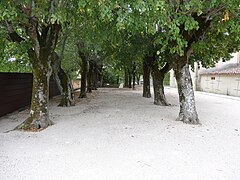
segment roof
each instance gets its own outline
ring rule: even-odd
[[[228,64],[219,68],[220,67],[216,68],[218,67],[208,69],[204,69],[200,71],[200,75],[240,75],[240,64],[238,63],[230,63],[232,64]]]

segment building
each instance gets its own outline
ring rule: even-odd
[[[240,52],[233,54],[233,58],[230,61],[224,62],[221,61],[216,64],[214,68],[210,68],[208,69],[202,68],[198,69],[197,64],[195,67],[195,71],[191,71],[191,75],[194,88],[194,90],[196,90],[213,93],[220,94],[235,96],[239,96],[240,98]],[[176,82],[173,71],[171,71],[170,74],[170,86],[172,87],[176,87]]]

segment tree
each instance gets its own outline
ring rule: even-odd
[[[212,1],[204,1],[188,0],[184,1],[168,0],[163,0],[159,1],[144,1],[130,2],[132,1],[117,2],[101,3],[101,6],[115,13],[111,13],[110,17],[106,16],[111,20],[116,13],[118,15],[118,21],[117,26],[121,29],[126,29],[129,33],[134,34],[141,32],[145,32],[150,35],[155,35],[155,44],[158,46],[161,53],[166,52],[169,48],[170,55],[168,60],[173,67],[178,85],[179,98],[180,104],[180,111],[177,119],[186,123],[197,124],[200,122],[199,121],[195,105],[195,100],[192,86],[191,77],[189,72],[190,58],[194,46],[200,42],[206,43],[207,33],[210,32],[215,32],[216,29],[223,33],[234,34],[236,38],[233,44],[237,44],[237,40],[239,36],[239,15],[239,0],[233,1],[228,0],[224,1],[220,0]],[[222,46],[230,43],[226,37],[222,41]],[[214,47],[214,42],[211,46]]]
[[[30,117],[17,127],[18,129],[41,128],[43,129],[54,123],[49,118],[49,110],[48,106],[49,92],[49,81],[51,73],[51,56],[55,49],[58,37],[61,27],[59,19],[63,21],[65,16],[60,10],[64,7],[68,8],[66,1],[43,1],[39,2],[31,1],[22,1],[21,3],[16,1],[5,1],[1,1],[1,21],[6,33],[8,34],[7,39],[17,43],[24,43],[28,44],[28,48],[26,50],[29,59],[32,66],[33,78],[32,101],[31,99]]]
[[[58,106],[74,106],[75,104],[72,93],[72,86],[68,76],[67,75],[61,67],[61,60],[59,56],[55,51],[53,54],[52,52],[52,58],[51,56],[53,71],[53,75],[56,82],[60,91],[62,97],[60,102]]]
[[[194,95],[191,77],[189,71],[190,58],[194,45],[207,39],[206,33],[214,31],[213,27],[221,29],[226,33],[227,32],[232,33],[226,29],[228,25],[223,22],[224,14],[231,11],[234,13],[231,19],[234,22],[238,21],[235,13],[238,12],[239,14],[239,8],[236,8],[233,2],[220,1],[210,2],[200,2],[196,4],[193,4],[193,1],[184,2],[173,4],[171,8],[178,14],[171,16],[175,18],[169,22],[173,22],[175,27],[174,33],[171,33],[173,37],[170,41],[173,44],[178,44],[172,46],[173,67],[178,86],[179,97],[180,103],[180,110],[178,120],[185,122],[185,123],[198,124],[199,122],[198,116],[196,111]],[[222,39],[222,45],[229,41],[226,39]]]
[[[86,81],[87,83],[88,66],[88,56],[86,48],[83,42],[79,39],[75,40],[77,41],[77,46],[78,54],[82,61],[81,72],[81,85],[79,98],[86,98],[87,96],[86,94],[87,90],[87,86]]]
[[[150,63],[149,63],[151,60],[151,56],[145,56],[143,62],[143,97],[149,98],[151,97],[150,84],[150,69],[151,71]]]
[[[70,28],[66,28],[65,32],[62,33],[60,49],[60,55],[59,55],[55,52],[52,53],[51,62],[52,64],[53,76],[57,84],[62,97],[60,102],[58,106],[63,106],[61,107],[68,106],[73,106],[75,105],[74,98],[72,93],[73,89],[69,77],[63,69],[61,64],[64,57],[64,53],[67,41],[68,35],[66,31],[70,30],[68,29]]]

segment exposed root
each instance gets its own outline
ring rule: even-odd
[[[79,98],[87,98],[86,92],[84,93],[80,93]]]
[[[61,101],[58,106],[63,107],[75,106],[75,104],[74,100],[71,100],[65,97],[62,97]]]
[[[34,122],[32,117],[27,118],[24,122],[23,122],[12,130],[20,130],[27,131],[38,132],[48,127],[49,126],[54,124],[49,118],[45,117],[43,117],[39,120],[34,120]]]
[[[166,101],[154,101],[154,104],[160,106],[171,106],[171,104]]]
[[[188,124],[199,125],[200,123],[198,117],[188,117],[182,114],[182,113],[180,114],[179,114],[178,118],[175,120],[179,121],[183,121],[181,122]]]
[[[145,93],[144,92],[143,97],[147,98],[151,98],[151,94],[149,93]]]

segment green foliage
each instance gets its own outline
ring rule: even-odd
[[[2,47],[1,52],[0,68],[0,72],[31,72],[31,66],[29,62],[28,56],[25,51],[25,47],[29,47],[27,46],[29,45],[24,42],[20,43],[21,44],[16,44],[12,42],[5,41],[5,46]]]
[[[116,85],[120,82],[119,80],[121,79],[119,79],[123,74],[122,75],[121,71],[117,70],[113,67],[106,67],[108,68],[104,68],[102,73],[103,79],[103,85],[107,85],[107,84],[112,85]]]
[[[167,73],[164,78],[163,85],[165,86],[169,86],[170,84],[170,73]]]
[[[230,53],[239,50],[240,39],[239,0],[214,0],[210,1],[198,0],[178,1],[168,0],[170,1],[162,0],[137,1],[123,0],[118,1],[112,0],[102,0],[97,2],[90,0],[81,0],[57,1],[51,5],[50,1],[34,1],[35,5],[33,9],[33,13],[42,25],[56,22],[62,25],[62,32],[68,31],[69,35],[62,63],[63,67],[73,79],[81,66],[80,60],[77,53],[76,42],[79,38],[83,41],[86,46],[86,51],[94,50],[100,58],[102,63],[110,68],[113,67],[114,71],[110,69],[111,75],[125,68],[131,68],[133,62],[137,63],[140,68],[143,55],[159,52],[161,64],[167,62],[173,62],[171,55],[178,55],[182,56],[187,48],[192,47],[193,51],[191,58],[191,63],[196,62],[200,62],[206,67],[211,66],[222,57],[229,59]],[[0,1],[0,20],[10,20],[16,31],[26,40],[19,45],[14,44],[15,50],[12,45],[6,45],[6,39],[7,35],[4,26],[1,26],[0,31],[1,35],[0,42],[2,48],[0,52],[1,57],[6,63],[9,57],[15,57],[21,61],[27,62],[23,56],[24,52],[26,53],[31,44],[23,26],[29,19],[18,9],[19,5],[29,5],[31,1],[25,0],[21,1],[7,0]],[[211,26],[206,29],[201,29],[198,17],[204,17],[206,21],[211,19]],[[203,35],[192,42],[191,37],[194,37],[199,30],[203,30]],[[228,19],[223,20],[228,12]],[[50,7],[54,7],[50,13],[49,9]]]

